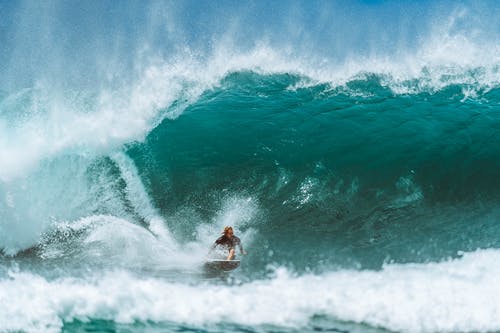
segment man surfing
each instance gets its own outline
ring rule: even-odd
[[[234,260],[235,256],[235,247],[239,245],[240,253],[245,256],[247,253],[243,248],[241,244],[241,240],[237,237],[234,234],[233,228],[230,226],[226,226],[223,231],[223,235],[217,239],[211,248],[212,252],[216,247],[220,247],[224,249],[229,251],[228,255],[226,260]]]

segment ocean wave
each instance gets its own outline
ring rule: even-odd
[[[321,211],[335,220],[351,215],[360,217],[366,211],[376,211],[458,201],[470,205],[479,194],[491,201],[496,194],[496,169],[492,167],[497,161],[496,117],[498,88],[474,91],[467,85],[451,85],[439,91],[399,95],[383,84],[383,77],[376,75],[361,75],[341,86],[322,83],[303,85],[307,77],[288,74],[259,74],[250,70],[223,75],[214,85],[208,80],[171,91],[167,100],[156,99],[167,86],[142,88],[154,90],[129,114],[126,108],[95,108],[85,112],[78,98],[74,109],[52,108],[31,89],[7,101],[1,115],[6,131],[0,134],[3,158],[1,194],[3,198],[0,227],[6,231],[2,247],[9,255],[33,245],[53,222],[76,221],[83,217],[99,214],[107,214],[143,223],[168,238],[170,231],[164,228],[166,215],[175,215],[190,198],[192,206],[209,221],[212,215],[203,213],[215,205],[196,195],[210,196],[217,192],[250,197],[266,212],[276,210],[291,218],[303,210]],[[162,70],[151,72],[142,87],[156,81]],[[195,231],[197,224],[182,230],[185,235]],[[101,105],[109,105],[119,94]],[[15,113],[15,104],[24,112]],[[170,106],[159,106],[173,99]],[[169,224],[170,230],[181,229]],[[84,125],[75,119],[85,119]],[[37,201],[37,213],[32,209]]]
[[[195,231],[201,220],[210,221],[218,207],[209,201],[223,193],[252,198],[261,214],[288,208],[292,220],[306,209],[324,212],[335,221],[349,215],[366,216],[365,212],[407,208],[439,202],[469,204],[481,195],[492,201],[497,194],[497,119],[500,80],[499,47],[495,38],[483,39],[456,27],[465,14],[454,11],[446,22],[417,42],[414,48],[391,54],[353,55],[341,60],[298,51],[264,40],[255,40],[249,47],[241,48],[230,39],[216,38],[208,51],[198,52],[188,46],[163,52],[146,48],[135,54],[130,71],[122,76],[110,69],[109,79],[84,85],[77,83],[64,85],[65,74],[36,78],[29,89],[12,88],[0,93],[0,227],[2,234],[0,246],[8,255],[33,246],[51,225],[101,214],[106,214],[144,224],[168,238],[175,228],[163,217],[177,214],[179,209],[191,209],[201,216],[196,226],[179,228],[184,235]]]
[[[0,6],[3,22],[0,33],[0,160],[0,332],[60,332],[66,323],[106,320],[118,323],[183,323],[200,327],[223,323],[257,327],[269,325],[300,330],[320,316],[332,324],[347,322],[394,331],[423,332],[500,331],[498,295],[498,206],[500,179],[500,49],[495,1],[460,4],[388,3],[376,5],[311,2],[262,6],[257,1],[254,7],[155,2],[108,4],[95,2],[82,4],[19,2]],[[229,285],[201,281],[199,269],[211,244],[225,225],[233,225],[249,254]]]

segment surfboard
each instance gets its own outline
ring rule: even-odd
[[[214,259],[210,259],[205,262],[204,268],[208,270],[215,271],[231,271],[239,267],[240,263],[240,260],[228,260]]]

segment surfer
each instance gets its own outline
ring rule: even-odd
[[[243,248],[241,244],[241,240],[234,235],[233,228],[230,226],[226,226],[223,231],[223,235],[216,240],[211,249],[212,251],[218,246],[228,250],[229,252],[226,260],[233,260],[235,257],[235,247],[239,245],[240,253],[245,256],[247,253]]]

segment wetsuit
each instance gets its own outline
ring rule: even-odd
[[[234,236],[230,238],[225,235],[224,235],[220,237],[215,241],[214,247],[218,245],[228,249],[228,250],[235,249],[236,246],[240,246],[240,250],[242,249],[241,242],[241,241],[238,237]]]

